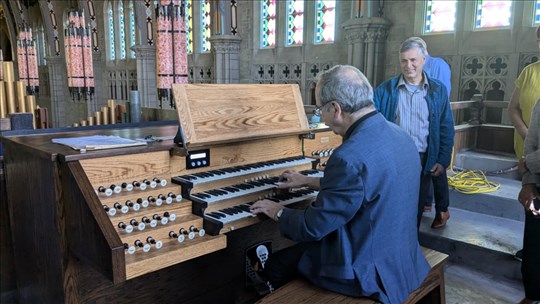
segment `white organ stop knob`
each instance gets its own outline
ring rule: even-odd
[[[127,233],[129,233],[133,232],[133,226],[128,224],[123,223],[125,222],[120,222],[119,224],[118,222],[118,227],[122,229]]]
[[[137,201],[138,205],[139,203],[141,207],[146,208],[150,205],[149,204],[148,200],[145,200],[141,198],[138,198]]]
[[[124,247],[126,251],[128,254],[132,254],[135,253],[136,249],[134,246],[130,246],[126,243],[124,243]]]
[[[113,183],[110,187],[110,188],[113,192],[118,194],[119,193],[121,192],[121,187],[114,184]]]
[[[125,189],[127,191],[132,191],[134,187],[133,188],[133,184],[124,182],[125,183],[121,183],[123,184],[121,185],[123,189]]]
[[[164,215],[164,217],[168,218],[169,221],[175,221],[176,217],[177,216],[173,213],[165,212]]]
[[[111,208],[106,205],[103,205],[104,210],[107,212],[109,216],[113,216],[116,215],[116,210],[115,208]]]
[[[163,179],[160,179],[156,177],[152,180],[157,183],[158,183],[163,187],[165,187],[167,184],[167,180]]]

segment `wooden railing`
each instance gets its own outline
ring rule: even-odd
[[[472,149],[500,153],[513,153],[513,128],[508,117],[506,110],[508,106],[508,101],[489,101],[483,100],[481,96],[474,96],[473,100],[452,102],[451,107],[454,118],[455,132],[454,149],[456,153],[460,151]]]

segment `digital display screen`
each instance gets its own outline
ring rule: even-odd
[[[206,157],[206,153],[196,153],[194,154],[190,154],[190,159],[192,160],[201,159]]]

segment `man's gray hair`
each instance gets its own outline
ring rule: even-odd
[[[411,37],[402,42],[399,52],[402,53],[406,52],[412,49],[417,48],[421,51],[422,54],[426,56],[428,55],[427,46],[425,42],[422,38],[416,37]]]
[[[369,107],[374,105],[373,100],[373,89],[369,82],[362,72],[355,67],[347,65],[337,65],[323,72],[318,75],[319,97],[322,106],[334,101],[340,104],[344,112],[353,113],[363,108]]]

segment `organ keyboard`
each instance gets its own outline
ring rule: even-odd
[[[183,195],[192,201],[192,212],[204,218],[203,225],[205,230],[211,235],[216,235],[220,233],[236,229],[255,223],[255,216],[249,211],[249,207],[254,201],[245,202],[245,198],[249,196],[252,200],[267,198],[278,202],[284,206],[298,202],[307,201],[316,197],[317,191],[306,189],[298,189],[290,192],[278,191],[277,186],[280,180],[278,176],[263,175],[263,177],[247,180],[242,183],[232,184],[195,193],[191,193],[193,185],[189,179],[178,177],[173,178],[173,182],[181,185]],[[267,173],[261,170],[265,168],[272,171],[277,169],[273,164],[279,164],[279,168],[293,168],[298,169],[298,165],[308,165],[312,167],[316,165],[316,160],[302,157],[295,157],[279,160],[264,162],[242,166],[236,166],[231,172],[236,173],[235,178],[253,173],[250,169],[257,168],[257,173]],[[321,177],[323,172],[313,169],[307,169],[298,171],[304,175]],[[195,174],[203,177],[219,175],[211,172],[215,170]],[[231,182],[231,178],[217,178],[213,181],[221,180]],[[282,166],[286,163],[292,167]],[[242,224],[239,220],[246,220]]]

